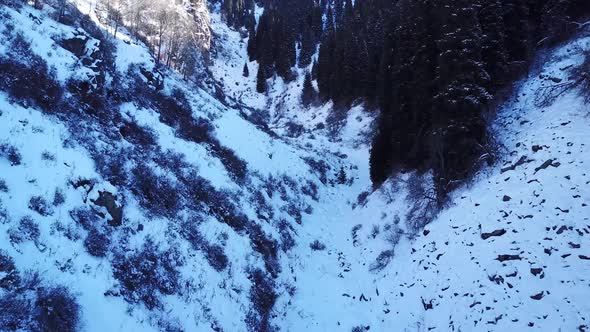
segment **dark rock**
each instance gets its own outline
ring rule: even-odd
[[[490,233],[483,233],[481,234],[481,238],[484,240],[486,240],[491,237],[495,237],[504,235],[506,232],[506,230],[502,229],[498,229],[500,230],[496,230]]]
[[[522,258],[518,255],[502,254],[504,255],[498,255],[498,257],[496,259],[501,262],[515,260],[521,260]]]
[[[544,292],[539,293],[531,296],[530,295],[531,299],[537,300],[541,300],[544,296]]]
[[[502,202],[507,202],[511,200],[511,197],[507,195],[504,195],[502,200],[504,201]]]
[[[111,220],[108,221],[108,224],[115,227],[122,225],[123,207],[117,204],[117,197],[109,192],[103,191],[99,191],[99,198],[92,202],[94,203],[95,205],[104,207],[111,216]]]

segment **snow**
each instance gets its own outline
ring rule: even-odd
[[[357,103],[345,112],[335,111],[331,103],[303,107],[299,99],[305,70],[296,68],[297,80],[288,83],[277,77],[269,80],[270,90],[265,96],[255,92],[256,63],[248,61],[245,49],[248,41],[224,24],[218,11],[210,15],[219,48],[210,70],[216,82],[223,82],[227,100],[221,102],[204,90],[188,83],[172,72],[165,72],[165,94],[177,88],[185,92],[195,117],[208,119],[214,128],[214,136],[247,163],[249,174],[246,183],[234,183],[221,161],[204,145],[180,139],[171,127],[161,122],[155,109],[140,107],[132,102],[122,104],[118,110],[122,117],[154,132],[159,150],[182,154],[186,163],[216,188],[232,195],[241,210],[268,235],[280,241],[282,220],[292,229],[295,247],[278,255],[281,272],[276,279],[278,297],[271,322],[284,331],[349,331],[356,326],[370,326],[372,331],[459,330],[575,330],[590,319],[588,268],[590,252],[590,181],[586,166],[590,161],[589,108],[574,89],[545,108],[535,107],[535,90],[552,82],[545,77],[569,78],[565,66],[581,64],[581,50],[589,49],[589,40],[581,37],[540,58],[540,70],[517,84],[510,100],[500,106],[492,125],[501,147],[499,163],[479,173],[472,182],[454,193],[450,204],[423,230],[413,231],[408,216],[416,202],[409,198],[409,186],[417,180],[428,187],[430,176],[409,173],[395,176],[380,189],[373,190],[369,177],[369,146],[376,113]],[[12,144],[22,155],[22,165],[14,166],[0,156],[0,180],[5,180],[9,191],[0,193],[0,205],[9,211],[9,221],[0,225],[0,247],[13,257],[19,270],[37,270],[47,282],[64,285],[74,293],[82,308],[83,328],[88,331],[161,330],[162,319],[185,330],[208,330],[217,325],[226,331],[246,331],[245,317],[251,308],[249,270],[266,268],[262,255],[254,250],[250,239],[210,215],[179,211],[174,218],[149,216],[127,188],[117,187],[101,178],[90,153],[76,142],[65,121],[32,108],[22,108],[0,91],[0,144]],[[132,230],[143,224],[143,232],[115,230],[113,237],[125,243],[127,251],[141,248],[148,237],[154,239],[160,249],[174,248],[184,258],[179,270],[186,287],[181,294],[162,296],[162,308],[151,311],[140,304],[129,304],[121,297],[103,296],[117,285],[109,258],[90,257],[81,240],[71,241],[54,229],[57,222],[76,228],[68,212],[79,207],[97,208],[92,202],[103,189],[118,196],[124,207],[125,224]],[[18,29],[33,41],[33,50],[55,67],[62,83],[86,69],[74,66],[79,60],[53,42],[56,36],[73,36],[75,31],[50,19],[47,14],[25,7],[21,13],[8,9]],[[184,222],[194,222],[207,243],[222,245],[230,266],[219,273],[210,267],[202,250],[196,250],[178,235]],[[153,69],[154,61],[145,45],[133,43],[123,28],[116,41],[116,69],[124,75],[132,63]],[[39,243],[48,248],[41,252],[33,242],[11,244],[8,233],[24,215],[31,215],[42,230]],[[37,194],[51,201],[58,187],[67,199],[48,216],[40,216],[28,208],[29,199]],[[259,191],[274,216],[264,221],[254,197]],[[325,162],[327,183],[305,162],[310,159]],[[69,184],[75,179],[93,179],[97,183],[89,193]],[[389,250],[394,250],[388,265],[374,270],[376,258]],[[310,182],[318,187],[318,201],[304,194],[302,187]],[[151,160],[144,163],[173,182],[175,178]],[[270,132],[247,119],[254,114],[266,119]],[[105,149],[127,147],[132,144],[124,140],[104,143]],[[505,172],[501,170],[523,157],[530,161]],[[300,225],[287,209],[292,205],[303,215]],[[315,252],[309,245],[317,239],[327,247]],[[499,262],[498,255],[517,255],[521,259]],[[483,239],[481,234],[504,230],[504,234]],[[241,77],[244,62],[250,67],[250,78]],[[40,17],[40,26],[28,18],[28,12]],[[346,175],[345,185],[337,182],[340,170]],[[6,42],[0,42],[0,55],[8,49]],[[553,160],[547,168],[535,170],[548,160]],[[398,244],[391,240],[396,233],[402,234]],[[55,156],[55,160],[40,157],[45,152]],[[98,45],[91,39],[89,49]],[[300,134],[291,132],[300,125]],[[256,7],[257,18],[263,9]]]

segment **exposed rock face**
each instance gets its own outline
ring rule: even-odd
[[[93,203],[98,206],[104,207],[110,215],[111,219],[107,221],[109,225],[115,227],[122,225],[123,209],[124,208],[117,203],[117,197],[109,192],[105,191],[100,191],[98,199],[94,200]]]

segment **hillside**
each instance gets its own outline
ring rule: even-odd
[[[537,55],[537,65],[525,79],[515,82],[506,99],[488,117],[497,141],[496,162],[476,174],[470,182],[453,192],[443,210],[434,207],[432,173],[405,172],[394,176],[374,191],[369,174],[369,150],[377,112],[360,102],[343,111],[330,102],[303,107],[300,100],[304,69],[297,69],[298,78],[290,83],[277,76],[270,79],[267,94],[256,93],[256,75],[242,76],[244,62],[256,74],[257,62],[247,59],[247,39],[224,22],[219,5],[210,7],[213,47],[208,76],[196,85],[177,72],[157,64],[148,47],[123,26],[114,37],[100,20],[91,2],[78,1],[68,25],[55,21],[55,9],[0,5],[0,272],[0,330],[85,331],[320,331],[541,330],[586,330],[590,324],[590,283],[587,272],[590,261],[590,176],[585,165],[590,162],[590,119],[582,85],[578,84],[544,101],[544,88],[574,81],[590,49],[590,38],[584,35]]]

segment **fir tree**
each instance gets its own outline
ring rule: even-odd
[[[244,65],[243,70],[243,77],[249,77],[249,69],[247,63],[247,61]]]
[[[482,44],[481,42],[482,58],[486,70],[490,76],[490,81],[487,87],[493,89],[503,86],[506,81],[507,83],[509,73],[508,66],[508,55],[505,46],[505,28],[502,13],[503,8],[500,0],[484,0],[479,11],[479,19],[482,30]]]
[[[312,57],[315,52],[315,44],[311,28],[304,28],[303,35],[302,33],[301,48],[299,58],[299,65],[298,63],[299,68],[305,68],[311,64]]]
[[[312,84],[312,80],[311,75],[308,71],[305,76],[303,86],[301,98],[303,104],[307,106],[311,104],[314,100],[315,98],[316,92]]]
[[[264,93],[267,91],[267,87],[266,76],[264,68],[261,64],[259,66],[257,74],[257,80],[256,89],[258,93]]]

